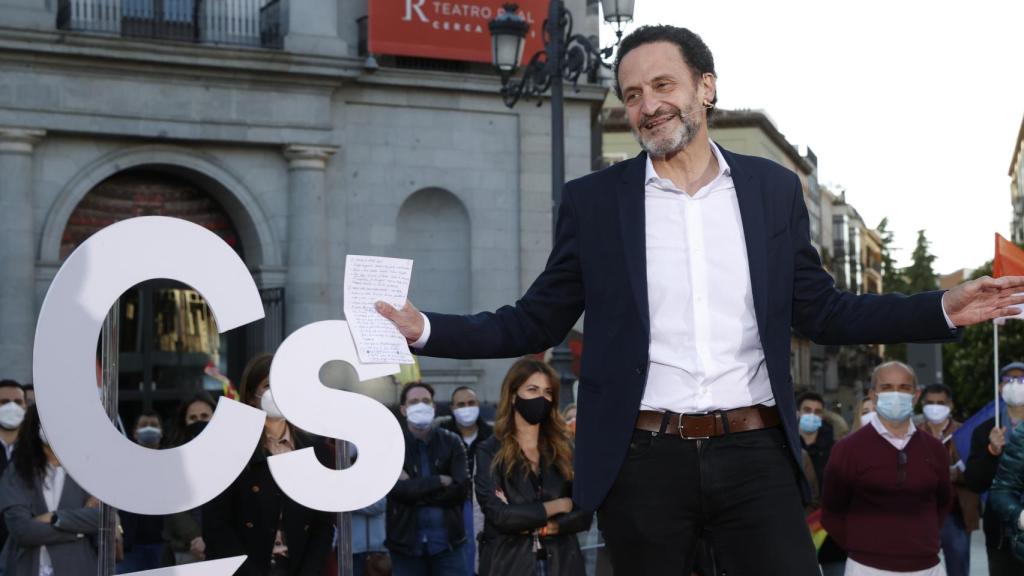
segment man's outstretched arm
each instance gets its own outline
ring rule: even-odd
[[[545,268],[520,300],[513,305],[503,307],[495,311],[468,315],[428,313],[424,315],[409,301],[401,310],[382,302],[377,303],[377,311],[394,323],[410,344],[416,344],[421,355],[455,358],[486,358],[515,357],[542,351],[561,342],[584,311],[584,292],[578,242],[578,223],[571,187],[566,186],[560,207],[552,251]],[[430,333],[423,339],[426,330]]]

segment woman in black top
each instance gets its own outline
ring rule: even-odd
[[[269,456],[313,446],[321,462],[330,461],[324,445],[286,421],[274,402],[268,384],[272,355],[264,354],[252,359],[243,374],[239,392],[243,403],[263,409],[267,414],[263,440],[238,478],[219,496],[202,507],[202,523],[206,559],[246,555],[246,561],[235,574],[245,576],[320,576],[331,544],[332,528],[330,515],[299,505],[282,492],[273,479],[267,461]]]
[[[493,436],[478,447],[475,483],[476,494],[485,518],[485,527],[481,537],[479,572],[481,576],[545,574],[554,576],[584,575],[584,562],[575,533],[589,529],[593,514],[575,509],[572,500],[572,450],[563,418],[553,407],[558,405],[558,378],[552,369],[542,361],[524,358],[511,367],[503,383]]]

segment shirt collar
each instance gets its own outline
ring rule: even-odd
[[[646,154],[646,161],[645,186],[653,183],[662,184],[668,189],[676,189],[670,180],[659,177],[654,167],[650,154]],[[723,176],[731,176],[731,169],[721,152],[718,146],[712,140],[708,140],[711,149],[718,162],[719,169],[718,173],[712,182]]]
[[[871,419],[871,424],[878,433],[885,438],[891,438],[899,440],[905,440],[910,438],[917,430],[912,418],[909,421],[909,427],[906,435],[902,437],[898,437],[892,433],[881,423],[880,418],[876,416],[877,417]]]

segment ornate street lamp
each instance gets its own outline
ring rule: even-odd
[[[521,63],[529,25],[519,13],[518,5],[509,3],[503,6],[503,11],[489,25],[492,38],[493,63],[502,81],[501,94],[506,105],[511,108],[522,98],[529,100],[536,98],[538,107],[542,102],[541,97],[550,90],[551,107],[552,167],[552,234],[554,234],[564,180],[564,114],[563,81],[571,82],[575,86],[582,74],[594,75],[600,66],[607,66],[602,59],[610,57],[618,43],[600,50],[597,41],[573,32],[572,14],[564,6],[562,0],[550,0],[548,17],[544,24],[544,49],[532,55],[520,78],[513,79]],[[571,353],[566,340],[552,351],[551,365],[561,378],[561,396],[563,405],[571,401],[573,377],[571,370]],[[617,38],[622,39],[622,25],[632,20],[634,0],[602,0],[605,21],[616,25]]]

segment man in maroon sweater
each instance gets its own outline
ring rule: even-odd
[[[915,375],[910,366],[897,362],[888,362],[877,366],[872,376],[871,397],[876,406],[877,418],[837,443],[832,452],[825,474],[822,523],[831,536],[849,553],[845,576],[872,576],[884,574],[897,574],[905,576],[945,576],[939,561],[940,530],[949,511],[952,499],[948,457],[942,443],[929,434],[917,431],[911,419],[914,404],[919,394]]]

